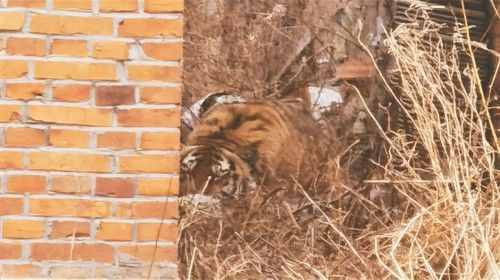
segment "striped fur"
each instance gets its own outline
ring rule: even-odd
[[[296,178],[305,183],[310,180],[311,170],[315,168],[315,162],[311,161],[314,154],[312,150],[317,143],[313,140],[318,132],[310,113],[299,99],[295,99],[252,101],[228,104],[218,104],[212,107],[202,115],[200,121],[188,137],[187,145],[182,154],[183,192],[188,193],[198,192],[213,193],[221,193],[226,196],[236,196],[240,193],[257,184],[265,184],[275,183],[282,179]],[[211,182],[206,183],[209,177]]]

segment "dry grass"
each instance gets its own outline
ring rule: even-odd
[[[339,152],[331,156],[328,164],[331,179],[328,185],[305,189],[297,184],[287,187],[287,191],[271,191],[263,186],[240,201],[209,204],[181,201],[181,229],[179,247],[181,265],[180,274],[185,279],[439,279],[500,279],[500,172],[495,169],[495,157],[500,151],[493,143],[499,143],[494,131],[489,110],[491,95],[483,90],[473,55],[475,48],[467,35],[467,26],[463,26],[452,35],[453,47],[447,49],[440,34],[441,26],[428,20],[400,25],[387,35],[386,45],[394,61],[390,75],[381,75],[382,81],[408,121],[408,127],[383,129],[381,124],[377,124],[385,144],[385,160],[377,163],[378,168],[372,170],[370,179],[359,184],[349,176],[351,172],[344,165],[349,148],[341,141],[336,142]],[[418,11],[425,17],[425,8]],[[389,122],[395,122],[393,115]],[[375,123],[376,118],[369,113]]]

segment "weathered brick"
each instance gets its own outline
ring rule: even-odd
[[[14,259],[18,259],[21,257],[22,253],[22,249],[20,244],[19,243],[1,242],[0,240],[0,260]]]
[[[52,34],[71,35],[79,34],[90,35],[112,35],[113,31],[113,22],[112,18],[96,17],[58,16],[60,15],[33,14],[31,20],[30,31],[34,33]]]
[[[132,204],[132,217],[137,218],[152,218],[165,219],[176,218],[178,215],[178,206],[176,201],[169,201],[161,202],[153,201],[151,202],[136,202]]]
[[[22,119],[21,118],[21,107],[17,105],[0,105],[0,122],[10,122],[18,120]]]
[[[46,138],[44,129],[24,128],[7,128],[5,131],[5,146],[10,147],[33,147],[44,146],[46,143]]]
[[[145,12],[154,13],[180,12],[183,11],[184,7],[184,0],[145,0],[145,4],[144,8]]]
[[[177,238],[177,224],[167,223],[160,224],[156,223],[141,223],[137,225],[137,241],[154,241],[158,240],[165,241],[170,241],[175,242]]]
[[[68,153],[37,152],[36,152],[33,152],[28,154],[28,168],[34,170],[68,171],[91,172],[111,172],[111,159],[109,156],[90,154]]]
[[[148,245],[138,244],[136,245],[131,245],[121,246],[118,248],[118,252],[138,261],[145,262],[149,262],[153,260],[157,263],[171,262],[176,261],[177,255],[176,247],[159,247],[152,245]]]
[[[39,105],[34,105],[29,107],[28,116],[32,121],[63,124],[70,124],[92,126],[110,126],[112,123],[112,114],[111,110],[107,109],[82,108],[78,107],[47,106]]]
[[[35,68],[34,74],[36,79],[61,79],[84,80],[117,80],[116,65],[112,63],[89,63],[65,62],[43,61],[34,62]]]
[[[28,71],[28,67],[27,62],[23,61],[9,60],[0,60],[0,79],[5,79],[18,78],[22,77],[26,75]]]
[[[131,203],[123,202],[118,202],[115,207],[115,209],[113,215],[115,217],[124,218],[128,218],[132,217],[132,205]]]
[[[46,7],[45,0],[8,0],[7,3],[7,7],[17,7],[36,8],[44,8]]]
[[[175,82],[181,82],[181,71],[179,67],[171,66],[148,65],[128,64],[127,67],[128,77],[130,80],[143,81],[152,81]]]
[[[93,268],[89,266],[78,266],[74,264],[70,266],[53,266],[49,268],[48,273],[49,277],[52,279],[85,279],[89,278],[89,275],[93,275]]]
[[[108,106],[135,104],[134,87],[132,86],[99,86],[96,90],[96,105],[101,106]]]
[[[24,24],[25,18],[25,17],[24,13],[18,12],[1,12],[0,15],[0,31],[14,31],[21,30]]]
[[[141,138],[141,149],[148,150],[176,150],[180,149],[180,137],[179,132],[143,132]]]
[[[56,147],[62,147],[85,148],[89,147],[90,137],[89,133],[84,131],[72,130],[51,129],[49,132],[49,144]]]
[[[175,177],[171,178],[138,178],[137,194],[148,196],[170,196],[178,194],[179,186],[179,177]]]
[[[42,193],[46,192],[46,179],[44,176],[30,175],[12,175],[8,176],[7,183],[7,191],[10,192],[18,193],[22,194],[27,193]]]
[[[129,48],[128,43],[119,41],[99,41],[94,43],[93,52],[92,56],[96,58],[107,59],[124,60],[128,59],[129,55]]]
[[[76,243],[78,244],[62,243],[33,243],[31,247],[31,258],[35,261],[51,261],[49,260],[58,261],[93,261],[107,263],[111,263],[113,260],[113,249],[110,245],[104,244],[84,244]]]
[[[132,238],[132,224],[130,223],[111,222],[107,222],[103,221],[99,225],[96,232],[96,240],[117,241],[130,241]]]
[[[23,198],[5,197],[0,197],[0,216],[13,215],[18,215],[22,213],[23,211]]]
[[[132,267],[122,266],[108,266],[102,265],[96,266],[95,271],[95,277],[101,279],[131,279],[167,279],[171,280],[175,279],[179,279],[178,275],[178,271],[176,267],[171,265],[158,264],[149,262],[151,263],[146,263],[141,266],[137,265]],[[127,257],[128,256],[123,255],[126,261]]]
[[[0,169],[21,169],[23,166],[23,154],[19,152],[18,152],[2,151],[4,152],[0,152]]]
[[[89,194],[91,190],[93,184],[92,182],[92,178],[88,176],[75,176],[69,175],[67,176],[54,176],[52,179],[52,185],[50,189],[51,191],[56,193],[75,194]]]
[[[141,18],[135,18],[133,19],[124,19],[119,25],[118,30],[119,36],[124,37],[144,37],[167,36],[181,36],[183,31],[183,24],[182,20],[178,19],[163,19]]]
[[[178,171],[178,156],[174,155],[133,155],[129,156],[119,156],[119,166],[120,172],[139,173],[174,173]]]
[[[177,61],[181,59],[183,54],[183,48],[182,43],[144,43],[143,46],[144,53],[148,56],[154,59],[160,60],[173,61]]]
[[[96,180],[96,184],[95,195],[99,196],[124,197],[133,197],[135,192],[135,184],[133,179],[127,178],[114,178],[98,177]]]
[[[29,204],[29,211],[30,215],[45,216],[49,217],[54,216],[89,217],[106,217],[110,215],[110,208],[111,206],[109,202],[95,201],[79,199],[30,199]]]
[[[91,85],[73,84],[68,85],[57,85],[53,87],[53,98],[58,101],[75,102],[80,102],[85,101],[89,99],[90,95]]]
[[[137,0],[122,0],[118,1],[114,0],[102,0],[100,1],[100,5],[99,7],[101,12],[132,12],[137,11],[138,7]]]
[[[125,109],[117,111],[117,117],[119,125],[127,127],[172,127],[172,128],[180,126],[180,111],[177,107],[173,109]]]
[[[87,11],[92,10],[92,1],[90,0],[52,0],[54,9],[67,10],[80,10]]]
[[[3,228],[3,237],[9,239],[32,239],[41,238],[44,236],[45,228],[45,222],[41,221],[29,220],[4,220],[2,230]]]
[[[155,104],[180,104],[181,100],[181,91],[179,87],[172,88],[148,87],[145,87],[140,90],[140,97],[142,103]]]
[[[54,221],[51,225],[51,231],[48,238],[52,239],[71,238],[76,237],[74,238],[90,237],[90,222],[68,221]]]
[[[124,149],[131,149],[135,148],[136,142],[135,133],[129,132],[105,132],[97,135],[97,148]]]
[[[25,100],[29,100],[43,97],[45,90],[45,84],[42,82],[36,82],[34,83],[14,83],[6,85],[6,97],[13,99]]]
[[[11,55],[37,56],[46,56],[46,51],[45,40],[36,38],[27,38],[11,37],[7,39],[6,46],[7,53]]]
[[[24,278],[39,278],[42,274],[42,270],[40,266],[31,264],[3,264],[2,267],[0,277],[7,278],[5,279]]]
[[[87,57],[87,45],[86,47],[87,42],[84,40],[73,40],[57,39],[52,40],[51,53],[53,55],[66,56],[83,57]]]

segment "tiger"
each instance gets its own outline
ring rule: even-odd
[[[321,141],[322,137],[309,109],[302,99],[292,98],[276,100],[249,100],[216,104],[205,110],[187,137],[186,144],[181,154],[181,195],[194,194],[215,195],[220,199],[236,198],[259,186],[274,186],[288,182],[295,181],[300,184],[307,185],[314,181],[318,165],[322,162],[318,155],[325,154],[317,149],[325,148]]]

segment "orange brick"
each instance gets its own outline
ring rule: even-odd
[[[171,262],[175,262],[177,259],[177,254],[175,246],[169,247],[159,247],[152,245],[128,245],[126,246],[122,246],[118,248],[118,253],[127,255],[133,259],[143,262],[151,262],[153,259],[156,263]]]
[[[154,13],[180,12],[183,11],[184,7],[184,1],[182,0],[145,0],[145,4],[144,8],[145,12]]]
[[[37,152],[33,152],[28,155],[28,168],[34,170],[66,171],[93,172],[111,172],[111,158],[107,156],[90,154],[65,153]]]
[[[132,12],[137,11],[138,7],[137,2],[137,0],[122,0],[118,1],[114,0],[101,0],[100,3],[100,11],[103,12]]]
[[[110,245],[104,244],[74,244],[66,243],[62,244],[54,243],[33,243],[31,247],[31,258],[35,261],[51,261],[49,260],[58,261],[93,261],[105,263],[111,263],[113,260],[113,249]]]
[[[26,75],[28,71],[28,66],[26,62],[25,61],[7,60],[0,60],[0,79],[5,79],[18,78],[22,77]]]
[[[13,243],[1,242],[0,240],[0,260],[13,259],[18,259],[21,257],[22,251],[21,245],[17,243]]]
[[[67,199],[30,199],[29,204],[29,210],[31,215],[44,216],[61,216],[84,217],[106,217],[110,215],[110,210],[111,206],[109,202],[93,201],[89,200]]]
[[[176,218],[178,215],[178,206],[176,201],[171,201],[159,202],[153,201],[155,202],[139,202],[133,203],[132,208],[132,216],[135,218],[152,218],[165,219]]]
[[[141,102],[151,104],[180,104],[181,100],[181,92],[180,88],[168,88],[150,87],[146,87],[141,89],[140,94]]]
[[[67,10],[82,10],[87,11],[92,10],[92,1],[90,0],[53,0],[53,5],[54,9]]]
[[[13,215],[18,215],[22,213],[23,211],[23,198],[4,197],[0,197],[0,216]]]
[[[155,59],[160,60],[173,61],[177,61],[181,59],[183,54],[183,48],[182,43],[144,43],[143,46],[144,53],[148,56]]]
[[[100,196],[124,197],[133,197],[135,192],[135,184],[133,179],[127,178],[113,178],[97,177],[96,180],[96,184],[95,195]]]
[[[113,31],[113,22],[112,18],[96,17],[59,16],[57,15],[33,14],[31,20],[30,31],[34,33],[71,35],[81,34],[88,35],[112,35]]]
[[[27,220],[5,220],[3,223],[3,237],[9,239],[31,239],[42,238],[44,234],[45,230],[45,222],[41,221]]]
[[[51,54],[54,55],[66,56],[85,57],[87,56],[87,45],[86,47],[87,42],[83,40],[70,40],[58,39],[54,39],[52,43],[51,50]]]
[[[132,223],[105,222],[101,222],[98,227],[96,233],[96,240],[117,241],[130,241],[132,238]]]
[[[68,147],[81,148],[85,148],[89,147],[90,137],[88,132],[81,131],[75,130],[63,130],[51,129],[49,133],[49,141],[50,145],[57,147]]]
[[[89,266],[79,266],[79,264],[68,266],[51,266],[48,270],[48,274],[51,279],[88,279],[89,275],[93,275],[93,268]]]
[[[136,140],[135,137],[135,133],[127,132],[105,132],[97,135],[97,147],[100,148],[124,149],[130,149],[135,148],[135,144]]]
[[[45,40],[41,39],[31,38],[21,38],[11,37],[7,39],[6,45],[7,53],[11,55],[37,56],[46,56],[46,51]]]
[[[124,203],[118,202],[116,205],[114,212],[114,217],[127,218],[133,217],[132,216],[132,205],[129,203]]]
[[[90,96],[90,92],[91,86],[89,85],[73,84],[68,85],[57,85],[53,87],[53,98],[58,101],[75,102],[80,102],[88,100]]]
[[[44,193],[46,190],[46,179],[44,176],[26,175],[13,175],[8,177],[7,184],[7,191],[10,192],[18,193],[22,194],[27,193]]]
[[[95,103],[99,106],[107,106],[124,105],[135,104],[134,86],[99,86],[96,90],[96,98]]]
[[[136,18],[132,19],[125,19],[119,24],[118,31],[119,36],[124,37],[144,37],[167,36],[182,36],[183,30],[183,24],[182,20],[161,19],[143,18]]]
[[[180,137],[179,132],[143,132],[141,139],[141,148],[145,150],[176,150],[180,149]]]
[[[81,108],[77,107],[49,106],[36,105],[29,107],[28,117],[33,121],[63,124],[71,124],[91,126],[110,126],[112,123],[112,110],[106,109]]]
[[[9,122],[19,120],[21,119],[21,107],[17,105],[0,105],[0,122]]]
[[[119,156],[119,167],[121,172],[138,173],[171,173],[178,172],[178,157],[174,155],[135,155],[131,156]]]
[[[45,90],[45,83],[15,83],[13,84],[6,84],[6,97],[14,99],[25,100],[29,100],[43,97]]]
[[[91,63],[61,62],[41,61],[37,61],[35,64],[35,77],[39,79],[61,79],[84,80],[117,80],[116,69],[116,65],[112,63]]]
[[[41,267],[37,265],[27,264],[19,264],[21,265],[13,264],[6,264],[2,265],[2,267],[3,272],[0,276],[8,279],[19,278],[37,278],[41,276],[42,275],[42,271]]]
[[[7,6],[10,7],[17,7],[36,8],[44,8],[46,7],[45,0],[8,0],[7,2]]]
[[[24,24],[25,18],[25,17],[24,13],[18,12],[1,12],[0,15],[0,31],[14,31],[21,30]]]
[[[91,190],[92,185],[92,181],[91,177],[85,176],[54,176],[52,179],[52,185],[50,190],[57,193],[78,194],[89,194]]]
[[[177,238],[177,224],[164,223],[160,225],[161,224],[149,223],[143,223],[137,225],[137,241],[153,241],[157,240],[166,241],[170,241],[175,242]]]
[[[18,152],[12,152],[2,151],[4,152],[0,152],[0,169],[21,169],[23,166],[23,154]]]
[[[7,128],[5,131],[5,146],[12,147],[33,147],[44,146],[46,142],[45,140],[46,138],[44,130],[40,129],[28,128]]]
[[[96,58],[108,59],[123,60],[128,59],[129,55],[129,48],[128,43],[124,42],[116,41],[101,41],[94,44],[93,52],[92,56]]]
[[[141,195],[150,196],[169,196],[178,194],[179,186],[179,180],[178,176],[173,178],[139,178],[137,190],[137,194]]]
[[[90,223],[86,222],[64,221],[54,221],[51,225],[51,231],[49,237],[52,239],[69,238],[73,238],[90,237]]]
[[[180,112],[178,108],[174,109],[135,109],[117,110],[117,116],[118,122],[121,126],[130,127],[180,127]]]
[[[145,65],[136,65],[130,64],[127,65],[128,77],[130,80],[145,81],[153,81],[176,82],[181,82],[181,72],[179,67],[171,66]]]

